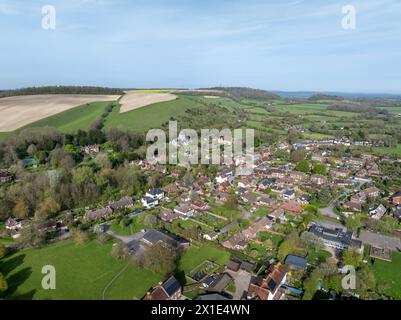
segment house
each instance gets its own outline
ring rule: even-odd
[[[0,183],[6,183],[11,182],[15,179],[14,175],[8,172],[0,172]]]
[[[273,205],[276,201],[274,199],[267,196],[262,195],[257,198],[256,204],[259,206],[269,206]]]
[[[394,193],[390,198],[391,203],[396,206],[401,205],[401,191],[397,191],[399,192]]]
[[[182,216],[186,219],[194,216],[194,211],[190,206],[185,204],[181,204],[181,205],[174,208],[174,212]]]
[[[174,183],[171,183],[167,185],[162,189],[167,193],[170,194],[177,193],[179,190],[178,186]]]
[[[292,171],[289,175],[290,178],[294,181],[299,182],[304,181],[308,179],[308,175],[305,173],[304,172]]]
[[[220,293],[224,292],[224,291],[233,280],[233,277],[228,273],[224,272],[216,277],[212,283],[210,284],[206,290],[209,292],[213,292]]]
[[[282,196],[284,200],[291,200],[295,199],[295,191],[292,189],[288,189],[283,192]]]
[[[89,155],[90,154],[96,154],[100,152],[100,148],[99,145],[88,145],[86,146],[85,146],[81,148],[81,152],[82,152]]]
[[[113,211],[117,211],[126,209],[132,207],[134,204],[133,198],[126,196],[117,201],[115,201],[109,202],[109,206]]]
[[[261,217],[261,218],[257,220],[257,221],[242,232],[246,239],[255,239],[257,235],[260,231],[269,230],[272,226],[272,219],[267,217]]]
[[[257,203],[258,195],[253,193],[248,193],[241,195],[241,199],[246,203],[255,204]]]
[[[159,205],[159,201],[160,200],[149,197],[145,197],[141,199],[141,202],[144,207],[148,209],[153,208]]]
[[[362,212],[362,207],[363,203],[359,201],[358,202],[354,201],[346,201],[348,202],[344,203],[344,208],[351,209],[358,212]]]
[[[219,235],[217,232],[212,231],[203,235],[203,238],[209,241],[213,241],[217,239]]]
[[[351,231],[346,231],[343,229],[334,227],[330,228],[321,225],[311,224],[308,229],[308,231],[314,234],[322,240],[326,246],[339,250],[345,250],[352,246],[360,249],[362,244],[360,240],[354,239]]]
[[[158,188],[153,188],[155,189],[150,189],[147,193],[146,191],[145,197],[149,197],[149,198],[161,200],[164,196],[164,191]]]
[[[280,290],[283,284],[285,284],[287,277],[287,271],[285,266],[280,263],[269,267],[264,276],[256,276],[252,277],[248,289],[247,298],[251,300],[279,300],[283,295],[283,290]]]
[[[378,207],[370,211],[369,210],[369,215],[374,219],[379,220],[386,214],[387,210],[381,203]]]
[[[227,265],[227,269],[231,270],[232,271],[236,272],[240,269],[241,263],[241,262],[233,260],[230,260]]]
[[[247,245],[247,243],[245,239],[245,236],[240,232],[233,234],[228,240],[227,240],[222,243],[223,247],[230,249],[240,250],[240,251],[245,249]]]
[[[312,202],[312,197],[308,195],[302,195],[299,199],[300,204],[302,205],[306,205],[310,204],[311,200]]]
[[[311,159],[312,161],[325,162],[325,158],[324,156],[320,154],[314,153],[313,155],[312,153]]]
[[[287,221],[284,210],[283,210],[279,208],[276,209],[267,215],[273,219],[273,221],[279,220],[282,221]]]
[[[263,192],[267,189],[270,188],[273,183],[275,183],[276,179],[271,178],[269,179],[264,179],[259,183],[258,188],[257,188],[259,192]]]
[[[349,175],[349,171],[340,169],[330,169],[329,173],[333,176],[335,177],[342,178],[347,178]]]
[[[193,200],[191,204],[193,208],[194,209],[200,211],[204,211],[208,209],[208,207],[209,207],[207,202],[197,199],[198,200]]]
[[[303,211],[303,209],[301,205],[295,202],[285,202],[279,207],[287,213],[292,215],[296,215],[302,213]]]
[[[105,207],[107,208],[97,209],[99,210],[87,211],[85,214],[85,219],[88,220],[96,220],[102,218],[108,218],[113,212],[111,208],[109,207]]]
[[[180,300],[182,297],[182,288],[180,284],[174,276],[171,276],[170,278],[163,283],[155,287],[152,291],[148,292],[144,298],[142,299],[147,300]]]
[[[319,174],[315,174],[311,176],[311,180],[314,184],[315,183],[319,185],[322,185],[327,183],[327,177]]]
[[[9,217],[5,223],[5,228],[8,230],[17,231],[23,228],[23,222],[25,222],[21,219],[15,219],[10,217],[10,219]]]
[[[155,229],[150,229],[145,232],[145,233],[141,239],[141,242],[146,245],[151,246],[157,243],[168,243],[178,251],[181,251],[185,249],[189,246],[189,242],[172,234]]]
[[[378,197],[380,194],[380,190],[378,188],[374,187],[370,187],[360,192],[367,198],[371,198]]]
[[[306,269],[307,265],[307,260],[304,258],[294,255],[288,255],[285,260],[285,265],[286,265],[291,268],[295,268]]]
[[[179,218],[179,215],[172,210],[170,209],[165,209],[160,212],[159,216],[161,220],[167,222],[171,222]]]

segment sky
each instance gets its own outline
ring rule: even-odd
[[[89,85],[130,88],[193,88],[217,86],[243,86],[271,90],[298,91],[328,91],[370,93],[401,93],[401,0],[276,0],[217,0],[6,0],[0,0],[0,89],[48,85]],[[54,5],[56,16],[56,26],[54,30],[43,29],[43,5]],[[342,7],[353,4],[356,14],[356,29],[343,29],[342,24],[344,17]]]

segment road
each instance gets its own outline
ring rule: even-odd
[[[353,190],[348,189],[344,189],[344,190],[340,195],[330,202],[330,203],[327,207],[319,209],[319,212],[324,215],[329,217],[337,219],[339,217],[334,211],[334,207],[336,206],[339,199],[347,194]],[[360,186],[359,188],[355,190],[358,190],[359,192]]]

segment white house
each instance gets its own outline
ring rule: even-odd
[[[153,208],[159,205],[159,199],[155,199],[150,197],[145,197],[141,199],[141,202],[144,207],[148,209],[151,208]]]
[[[372,209],[369,213],[372,219],[380,220],[385,214],[387,210],[381,203],[378,207],[373,210]]]
[[[164,191],[160,189],[156,188],[152,189],[150,189],[145,195],[145,197],[161,200],[164,196]]]
[[[183,204],[174,209],[174,212],[184,217],[185,218],[193,217],[194,215],[194,209],[192,209],[189,205]]]

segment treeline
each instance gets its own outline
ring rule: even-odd
[[[259,89],[255,89],[243,87],[214,87],[209,89],[214,90],[220,90],[227,93],[228,95],[229,96],[235,100],[252,99],[281,99],[279,95],[276,94],[269,91]]]
[[[342,103],[335,103],[328,106],[326,110],[332,110],[349,112],[360,113],[369,114],[373,114],[377,115],[378,114],[387,115],[388,111],[384,109],[378,109],[371,105],[366,103],[364,104]]]
[[[42,87],[32,87],[10,90],[0,90],[0,98],[4,97],[15,96],[27,95],[48,94],[98,94],[117,95],[121,95],[124,93],[122,89],[90,86],[44,86]]]
[[[324,94],[314,94],[308,98],[309,101],[313,101],[314,102],[321,100],[333,100],[340,101],[344,100],[344,98],[340,96]]]

